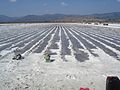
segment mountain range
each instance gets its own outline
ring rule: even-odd
[[[120,22],[120,12],[113,12],[111,13],[96,14],[84,15],[73,15],[57,14],[53,14],[37,15],[29,15],[21,17],[11,17],[3,15],[0,15],[0,23],[7,23],[16,22],[14,23],[18,22],[23,23],[21,22],[25,23],[29,22],[28,23],[34,22],[32,23],[37,22]]]

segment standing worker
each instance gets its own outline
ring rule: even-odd
[[[50,55],[46,50],[44,56],[44,57],[46,61],[46,62],[50,62]]]

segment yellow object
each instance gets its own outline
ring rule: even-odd
[[[47,52],[46,54],[45,52],[44,57],[46,61],[46,62],[50,62],[50,56]]]

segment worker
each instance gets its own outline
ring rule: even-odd
[[[20,54],[20,49],[16,48],[18,49],[14,50],[14,53],[15,57],[14,55],[13,60],[18,60],[22,59],[21,52]]]
[[[45,52],[44,57],[46,61],[46,62],[50,62],[50,54],[47,52]]]

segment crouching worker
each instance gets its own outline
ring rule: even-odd
[[[19,49],[15,49],[17,50],[14,50],[14,57],[11,59],[16,60],[21,60],[23,58],[21,54]]]
[[[47,61],[45,62],[50,62],[50,54],[47,52],[44,53],[44,59]]]

